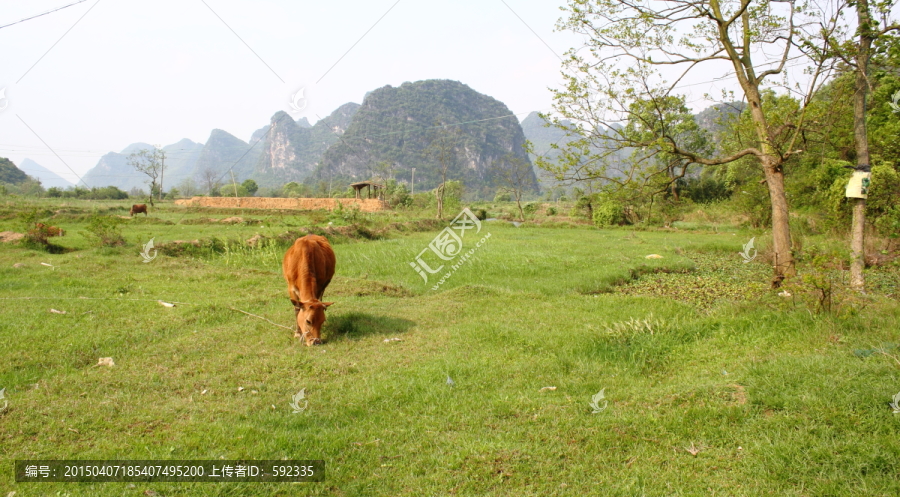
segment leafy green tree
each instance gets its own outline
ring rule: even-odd
[[[685,162],[709,166],[726,164],[751,155],[760,163],[771,206],[775,258],[773,286],[779,286],[784,277],[796,274],[791,246],[788,204],[784,186],[784,164],[801,150],[793,146],[807,125],[802,110],[789,125],[781,129],[771,128],[767,110],[762,104],[762,90],[771,78],[782,75],[788,62],[800,56],[812,66],[806,81],[810,84],[802,91],[804,108],[829,68],[830,59],[821,54],[819,34],[832,28],[834,21],[825,17],[814,26],[811,15],[820,13],[797,0],[744,0],[726,3],[719,0],[664,0],[656,3],[637,0],[569,0],[559,27],[585,36],[585,47],[571,48],[564,63],[565,86],[554,92],[554,126],[564,130],[572,140],[560,148],[558,163],[543,166],[564,180],[613,182],[616,176],[607,172],[624,150],[636,148],[661,155],[660,165],[668,162],[663,156],[680,156]],[[721,62],[729,63],[749,109],[756,140],[739,149],[696,150],[678,126],[664,125],[673,109],[672,97],[685,76],[705,70],[701,78],[721,74]],[[648,122],[642,133],[632,134],[623,123],[642,122],[645,109],[651,109],[662,123]],[[663,65],[681,72],[671,80],[665,80],[658,72]],[[787,146],[779,149],[773,138],[785,134]]]
[[[312,196],[311,186],[305,184],[301,184],[292,181],[285,184],[281,187],[279,191],[275,192],[276,196],[281,196],[291,198],[300,198]]]
[[[440,180],[439,185],[434,191],[436,202],[436,219],[444,219],[444,209],[445,191],[449,173],[457,168],[459,160],[459,147],[461,140],[460,134],[457,127],[451,127],[439,124],[440,128],[431,131],[427,153],[432,158],[436,175]]]
[[[900,24],[887,22],[893,6],[893,0],[874,2],[872,6],[868,0],[853,0],[845,3],[840,1],[841,7],[855,7],[856,15],[856,28],[853,38],[840,36],[851,31],[845,26],[843,30],[838,29],[828,37],[830,52],[854,70],[855,76],[855,86],[853,96],[853,133],[857,163],[855,170],[859,172],[870,172],[872,168],[867,125],[867,96],[872,85],[869,75],[869,64],[874,53],[875,45],[881,38],[893,31],[900,31]],[[865,286],[863,271],[864,267],[866,199],[862,198],[853,199],[853,215],[850,244],[851,248],[850,281],[851,287],[861,292]],[[844,9],[838,7],[838,14],[843,15]],[[879,24],[879,19],[886,20]]]
[[[534,190],[535,178],[532,166],[525,160],[512,154],[507,154],[498,161],[494,163],[493,169],[495,173],[495,181],[498,187],[498,193],[507,193],[515,200],[520,216],[521,221],[525,221],[525,214],[521,203],[524,195]]]
[[[165,156],[165,152],[158,147],[152,150],[148,149],[142,149],[129,155],[127,163],[137,171],[146,175],[149,179],[150,188],[149,203],[153,206],[153,195],[161,195],[161,187],[159,182],[165,168],[164,162]]]
[[[678,180],[684,178],[693,162],[689,157],[672,151],[669,140],[675,140],[682,149],[698,155],[709,155],[712,151],[707,134],[696,122],[683,97],[670,95],[644,100],[636,100],[631,105],[628,123],[622,133],[622,137],[629,142],[645,144],[632,151],[629,163],[630,167],[629,173],[632,180],[636,174],[644,185],[656,194],[670,193],[674,200],[678,201]],[[619,184],[629,181],[627,177],[612,181]]]
[[[246,179],[241,185],[244,189],[248,196],[254,196],[259,189],[258,185],[255,181],[251,179]]]
[[[186,178],[178,184],[177,189],[183,196],[187,197],[191,197],[197,194],[199,190],[196,183],[193,178]]]
[[[223,187],[221,192],[221,196],[228,197],[245,197],[250,196],[249,192],[246,189],[243,184],[239,185],[227,185]]]

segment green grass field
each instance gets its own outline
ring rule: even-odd
[[[347,225],[348,221],[330,214],[187,210],[166,204],[146,218],[122,221],[125,247],[95,248],[82,233],[92,211],[121,216],[125,202],[70,202],[66,204],[0,204],[0,230],[22,231],[19,215],[35,205],[49,212],[44,221],[67,230],[57,254],[0,243],[0,382],[8,406],[0,415],[0,495],[348,495],[900,495],[900,417],[887,405],[900,389],[900,307],[896,302],[900,271],[894,266],[869,272],[877,287],[866,296],[838,298],[835,313],[818,312],[798,289],[788,299],[767,288],[769,269],[760,259],[745,265],[738,253],[752,234],[741,232],[599,230],[586,226],[554,228],[486,221],[481,230],[492,237],[436,291],[408,265],[439,231],[395,228],[376,238],[332,236],[338,274],[324,295],[331,302],[322,346],[306,348],[288,330],[232,309],[239,309],[290,327],[294,318],[279,265],[286,246],[276,238],[285,231]],[[323,459],[327,465],[325,481],[318,483],[15,483],[12,462],[18,459]],[[201,246],[144,263],[139,251],[151,237],[159,247],[175,240],[201,240]],[[375,233],[392,223],[413,222],[408,214],[383,213],[354,219]],[[308,407],[296,415],[289,403],[304,388]],[[257,233],[270,238],[253,249],[240,244]],[[603,388],[606,397],[595,414],[590,399]],[[207,221],[241,215],[244,223],[229,225]],[[96,366],[101,357],[112,357],[116,366]]]

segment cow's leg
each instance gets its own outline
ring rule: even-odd
[[[301,310],[300,303],[292,299],[291,298],[291,302],[294,307],[295,314],[294,325],[295,323],[294,330],[294,337],[301,337],[302,335],[299,324],[298,320],[299,314]]]

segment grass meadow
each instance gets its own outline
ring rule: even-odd
[[[91,215],[127,216],[126,202],[43,202],[0,203],[0,230],[22,231],[21,213],[37,208],[44,221],[68,230],[53,252],[0,243],[0,381],[8,406],[0,415],[0,495],[30,496],[321,495],[337,496],[508,495],[885,495],[900,495],[900,417],[887,405],[900,389],[900,308],[897,304],[900,273],[895,265],[869,271],[876,288],[862,297],[841,293],[839,273],[828,313],[818,307],[809,287],[797,286],[787,298],[768,288],[769,269],[761,256],[746,265],[738,252],[753,235],[764,253],[765,235],[732,228],[657,231],[601,230],[586,225],[483,222],[490,239],[436,291],[408,265],[441,229],[422,225],[406,213],[344,214],[187,209],[165,204],[146,217],[120,220],[126,246],[96,248],[84,231]],[[12,462],[18,459],[324,459],[326,480],[315,483],[15,483]],[[305,228],[328,230],[354,223],[366,227],[367,236],[330,235],[337,258],[337,275],[324,296],[331,302],[322,346],[306,348],[285,328],[294,320],[280,266],[286,246],[280,235]],[[145,264],[139,251],[151,237],[160,250],[156,258]],[[289,404],[303,388],[308,408],[297,415]],[[252,248],[242,242],[257,234],[268,237]],[[201,242],[168,251],[175,239]],[[96,365],[101,357],[113,357],[114,367]],[[592,397],[602,389],[606,399],[591,407]],[[237,225],[211,221],[240,215]],[[817,269],[801,264],[801,276]]]

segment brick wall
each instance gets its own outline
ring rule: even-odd
[[[346,207],[357,205],[362,212],[370,212],[383,210],[384,206],[380,200],[376,199],[326,198],[274,198],[252,197],[194,197],[190,199],[180,199],[175,201],[175,205],[224,208],[276,209],[314,210],[321,209],[334,210],[340,202]]]

